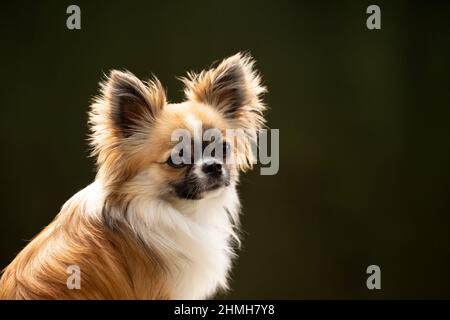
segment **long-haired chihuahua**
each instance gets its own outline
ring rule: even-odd
[[[128,71],[112,71],[101,85],[100,94],[92,103],[89,117],[91,146],[97,161],[97,173],[95,181],[69,199],[54,220],[27,245],[4,271],[0,283],[0,298],[7,299],[204,299],[227,287],[228,276],[239,240],[239,220],[240,204],[236,189],[239,172],[252,168],[253,153],[251,144],[255,137],[251,132],[263,126],[265,106],[261,99],[265,91],[250,55],[239,53],[200,73],[190,73],[182,79],[185,86],[185,100],[180,103],[168,103],[164,89],[156,78],[143,82]],[[190,152],[190,146],[199,144],[203,152],[209,145],[197,130],[214,129],[223,135],[219,138],[211,139],[215,151],[206,157],[204,151],[198,158],[196,152]],[[194,137],[188,147],[179,148],[180,143],[172,138],[177,130],[189,133]],[[69,270],[79,271],[79,286],[72,287],[68,284]],[[246,133],[230,140],[225,132],[229,129],[242,130]]]

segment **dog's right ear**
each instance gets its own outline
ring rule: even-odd
[[[144,83],[131,73],[127,71],[121,71],[113,70],[107,78],[105,82],[101,83],[101,95],[96,100],[92,107],[90,121],[95,131],[95,126],[100,126],[102,130],[106,130],[111,131],[120,136],[126,138],[146,131],[159,113],[166,103],[165,93],[160,83],[156,78]]]
[[[105,176],[118,180],[122,178],[126,160],[133,156],[143,145],[143,141],[148,138],[148,134],[158,115],[167,103],[165,92],[159,81],[155,78],[147,82],[143,82],[131,73],[126,71],[112,71],[105,81],[101,83],[100,95],[94,99],[89,115],[90,135],[90,143],[92,147],[92,156],[97,156],[97,162],[100,173],[103,169],[108,172]]]

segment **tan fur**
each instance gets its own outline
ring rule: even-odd
[[[0,283],[0,299],[163,299],[168,297],[164,287],[163,268],[143,245],[136,241],[130,231],[118,226],[114,232],[105,227],[102,221],[88,217],[79,211],[83,209],[80,200],[76,198],[68,201],[62,210],[52,223],[43,230],[16,258],[5,271]],[[67,268],[71,265],[79,265],[81,272],[81,281],[82,290],[68,289],[66,283],[68,277]]]
[[[263,125],[262,112],[266,109],[259,96],[266,90],[260,83],[260,78],[253,69],[253,62],[249,56],[238,54],[223,61],[218,67],[184,79],[186,86],[186,101],[178,104],[167,104],[164,90],[157,79],[142,82],[129,72],[113,71],[101,87],[100,95],[92,104],[89,118],[93,156],[97,157],[98,172],[94,183],[79,192],[66,202],[55,219],[24,248],[4,271],[0,283],[0,299],[168,299],[176,297],[207,297],[220,288],[226,288],[227,273],[231,265],[230,260],[234,255],[231,242],[237,238],[235,229],[238,225],[239,204],[235,190],[239,169],[244,170],[250,167],[251,152],[247,141],[241,139],[234,151],[242,163],[230,166],[231,185],[223,198],[224,204],[209,200],[194,202],[175,199],[170,184],[182,178],[183,172],[167,165],[166,160],[172,149],[171,133],[178,127],[193,131],[191,119],[199,120],[205,128],[218,128],[224,135],[227,128],[256,129]],[[68,276],[67,267],[77,264],[81,271],[81,290],[69,289],[66,284]],[[207,284],[199,284],[194,294],[189,295],[189,280],[203,275],[205,266],[213,268]],[[218,251],[205,258],[209,250],[207,241],[197,239],[212,239],[211,247]],[[197,212],[200,208],[209,208],[215,212]],[[204,265],[192,259],[202,259],[206,259]],[[246,134],[253,140],[254,134]]]

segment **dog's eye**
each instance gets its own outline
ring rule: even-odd
[[[167,159],[166,163],[170,166],[174,168],[181,168],[185,166],[187,166],[186,165],[183,158],[184,154],[183,149],[180,149],[180,150],[177,155],[173,154]]]

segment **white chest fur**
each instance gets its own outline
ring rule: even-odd
[[[169,288],[172,299],[201,299],[210,297],[219,289],[227,289],[227,276],[230,269],[233,255],[233,239],[238,241],[234,226],[238,226],[239,203],[235,186],[231,185],[212,197],[200,200],[183,200],[173,206],[161,200],[142,200],[137,199],[130,204],[128,208],[127,222],[134,231],[151,246],[159,251],[170,270],[169,281]]]

